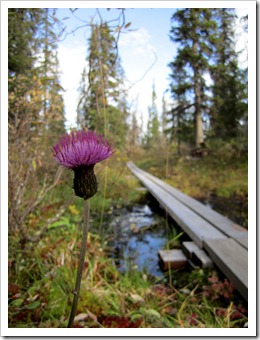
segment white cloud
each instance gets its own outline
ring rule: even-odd
[[[126,72],[126,77],[132,82],[134,82],[142,77],[144,73],[149,67],[153,62],[155,58],[153,53],[156,53],[156,49],[154,47],[151,42],[151,37],[147,30],[141,28],[136,31],[129,32],[120,36],[119,43],[119,54],[121,58],[123,67]]]
[[[73,46],[69,47],[62,45],[59,46],[58,51],[59,62],[61,71],[61,86],[65,89],[64,99],[66,111],[66,118],[68,122],[68,126],[75,126],[76,116],[76,109],[78,101],[79,95],[77,90],[79,86],[84,66],[87,66],[86,55],[86,47],[81,44],[73,44]]]
[[[147,56],[147,52],[149,52],[154,49],[154,48],[150,42],[151,38],[151,37],[147,30],[141,28],[136,31],[129,32],[120,36],[119,45],[119,49],[126,47],[129,53],[133,56],[133,55],[138,56]]]
[[[128,92],[128,98],[129,102],[138,100],[138,111],[144,115],[144,126],[146,126],[147,116],[147,107],[151,104],[152,92],[152,84],[155,80],[157,98],[157,102],[158,110],[161,110],[162,95],[167,87],[167,82],[164,78],[168,75],[168,71],[165,66],[167,62],[163,56],[165,50],[157,51],[151,35],[147,29],[141,28],[140,29],[121,34],[119,41],[119,54],[124,71],[127,79],[126,83],[126,87],[135,84]],[[61,84],[66,91],[64,98],[66,110],[66,117],[68,121],[68,125],[73,125],[76,117],[76,109],[79,97],[77,90],[81,79],[81,74],[86,63],[86,41],[76,36],[74,38],[60,44],[59,51],[60,68],[62,71],[61,80]]]
[[[168,76],[170,71],[167,65],[173,58],[176,52],[176,46],[170,42],[163,40],[153,37],[147,29],[141,28],[140,29],[121,34],[119,41],[119,54],[124,71],[127,79],[126,87],[134,83],[136,84],[129,90],[128,96],[129,102],[138,100],[138,111],[143,113],[145,123],[147,119],[147,107],[151,104],[152,90],[152,84],[155,80],[155,87],[157,95],[157,102],[158,110],[161,111],[162,101],[162,96],[169,84]],[[79,86],[83,69],[87,64],[86,57],[87,54],[86,37],[82,38],[75,33],[75,36],[68,38],[64,42],[60,44],[59,51],[60,68],[62,71],[61,80],[61,84],[66,91],[64,95],[66,110],[66,117],[69,123],[67,124],[73,124],[76,117],[76,109],[79,97],[77,90]],[[245,35],[242,36],[239,42],[238,48],[245,46]],[[240,9],[239,16],[246,13],[247,9]],[[170,94],[167,95],[170,102]],[[157,60],[154,65],[156,55]],[[245,54],[243,56],[245,60]]]
[[[248,35],[244,32],[243,23],[241,22],[241,18],[248,14],[248,9],[246,8],[237,8],[236,11],[238,17],[235,24],[236,45],[236,51],[240,53],[238,62],[239,60],[240,67],[246,68],[248,65],[248,56],[247,52],[248,46]]]
[[[138,110],[144,114],[144,120],[145,126],[147,118],[146,115],[147,111],[147,107],[151,101],[152,85],[153,80],[151,71],[147,72],[155,61],[155,49],[151,42],[151,37],[148,31],[143,28],[141,28],[136,31],[129,32],[121,35],[119,41],[119,53],[125,73],[127,79],[126,86],[127,87],[134,84],[129,90],[128,95],[129,102],[135,101],[138,97]]]

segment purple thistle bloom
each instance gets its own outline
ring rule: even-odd
[[[55,158],[57,162],[65,167],[74,171],[74,190],[76,195],[85,199],[92,197],[97,191],[97,181],[94,172],[94,165],[99,162],[109,157],[113,154],[113,150],[107,140],[102,138],[102,135],[96,135],[96,133],[91,131],[87,132],[83,130],[82,131],[72,132],[71,135],[67,134],[63,137],[61,139],[52,149]]]
[[[101,135],[96,135],[96,133],[91,131],[87,132],[83,130],[82,131],[72,132],[71,135],[67,134],[52,148],[56,161],[63,166],[73,170],[79,167],[93,165],[111,156],[113,152],[112,149],[107,140],[103,139]]]

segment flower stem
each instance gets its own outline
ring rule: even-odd
[[[73,327],[73,323],[75,316],[77,308],[81,282],[84,265],[85,256],[87,247],[88,227],[89,223],[89,219],[90,203],[88,198],[86,201],[85,199],[84,216],[84,221],[82,239],[81,247],[80,251],[78,268],[76,280],[75,288],[73,292],[74,296],[68,327],[69,328]]]

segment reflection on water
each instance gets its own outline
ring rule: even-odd
[[[158,250],[163,249],[167,241],[165,222],[165,220],[152,212],[148,205],[140,205],[133,207],[131,212],[125,212],[121,215],[114,218],[109,227],[113,230],[114,234],[112,245],[114,249],[114,258],[119,271],[123,272],[134,266],[141,271],[145,270],[149,274],[155,276],[162,276],[162,273],[158,264]]]

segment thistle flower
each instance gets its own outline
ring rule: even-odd
[[[52,149],[56,161],[63,166],[74,171],[74,185],[73,187],[76,195],[85,199],[92,197],[97,191],[97,181],[94,172],[94,165],[99,162],[111,156],[113,152],[111,147],[107,140],[102,138],[102,135],[97,135],[95,132],[82,130],[82,131],[73,132],[64,136],[60,140]]]
[[[64,136],[60,140],[52,149],[54,157],[59,164],[74,171],[74,185],[73,187],[76,195],[85,199],[84,218],[84,223],[82,235],[82,240],[79,257],[79,262],[76,279],[75,288],[73,292],[74,296],[69,320],[68,327],[73,327],[73,324],[76,313],[80,289],[85,257],[87,246],[87,241],[90,207],[89,200],[97,191],[97,181],[94,172],[94,165],[99,162],[111,156],[113,152],[111,147],[107,140],[102,138],[102,134],[97,136],[95,132],[82,130],[82,131],[73,132]]]

